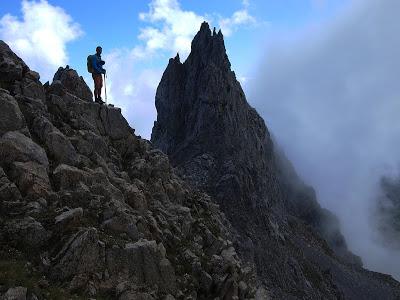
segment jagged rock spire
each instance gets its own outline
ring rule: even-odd
[[[257,278],[270,288],[272,299],[336,299],[347,298],[352,299],[397,298],[400,291],[396,283],[361,269],[360,260],[348,251],[336,219],[331,213],[321,208],[316,199],[314,190],[295,176],[288,179],[279,167],[284,165],[282,156],[278,156],[263,120],[247,102],[242,89],[230,67],[225,48],[222,32],[212,33],[208,24],[204,22],[192,42],[190,55],[184,63],[171,59],[158,87],[155,102],[158,114],[152,133],[152,144],[166,153],[176,170],[191,184],[211,195],[229,219],[236,232],[234,243],[239,252],[239,257],[257,270]]]
[[[189,64],[194,64],[198,63],[205,64],[211,62],[219,66],[222,66],[226,69],[230,69],[230,64],[226,51],[223,36],[220,30],[217,34],[212,34],[208,22],[203,22],[198,33],[194,36],[191,46],[191,53],[188,58]]]

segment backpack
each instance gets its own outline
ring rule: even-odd
[[[87,58],[87,69],[89,73],[93,73],[92,57],[94,55],[89,55]]]

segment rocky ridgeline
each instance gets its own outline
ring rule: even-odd
[[[179,174],[191,185],[209,194],[225,214],[233,227],[233,243],[242,261],[256,270],[258,283],[266,287],[269,297],[276,299],[400,299],[400,284],[389,276],[368,271],[362,268],[361,260],[347,249],[346,243],[340,231],[338,219],[330,212],[321,208],[316,199],[314,190],[302,182],[289,162],[273,143],[263,120],[247,102],[244,93],[231,68],[225,49],[222,32],[211,32],[208,23],[203,23],[200,30],[192,41],[191,52],[185,63],[181,63],[178,55],[169,61],[156,93],[157,120],[154,125],[151,140],[154,146],[166,153]]]
[[[255,273],[249,266],[242,264],[231,241],[233,231],[216,204],[205,194],[194,190],[175,174],[166,155],[151,146],[149,142],[136,136],[121,114],[121,109],[93,104],[91,91],[76,72],[68,67],[59,69],[52,83],[41,86],[39,74],[29,69],[21,59],[14,54],[4,42],[0,41],[0,294],[3,299],[166,299],[266,299],[266,290],[256,288]]]

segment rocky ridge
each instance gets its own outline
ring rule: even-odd
[[[222,32],[211,31],[207,23],[203,23],[192,42],[190,55],[183,64],[178,55],[169,61],[156,93],[157,120],[154,125],[151,140],[153,144],[167,154],[179,174],[191,185],[208,194],[218,203],[234,228],[233,241],[241,260],[256,269],[258,284],[266,286],[271,299],[399,299],[400,295],[400,284],[389,276],[368,271],[361,267],[361,260],[347,249],[346,243],[340,232],[338,220],[333,214],[319,206],[313,189],[302,182],[285,156],[273,143],[264,121],[247,102],[243,91],[227,58]]]
[[[39,74],[31,70],[4,42],[0,40],[0,294],[3,299],[164,299],[265,299],[266,291],[261,288],[257,289],[254,270],[241,262],[232,243],[232,228],[218,207],[207,194],[195,190],[178,176],[170,165],[168,157],[145,140],[137,137],[117,108],[102,106],[92,102],[90,90],[74,70],[68,67],[59,69],[52,83],[40,84]]]

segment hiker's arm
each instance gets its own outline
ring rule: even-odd
[[[97,58],[93,56],[92,59],[92,63],[93,69],[94,69],[96,73],[103,73],[103,68],[99,67],[97,63]]]

